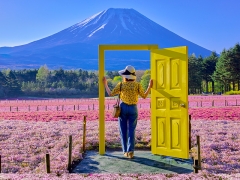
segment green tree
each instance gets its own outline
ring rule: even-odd
[[[197,57],[193,54],[189,57],[188,62],[188,74],[189,94],[193,94],[200,93],[200,91],[202,91],[201,83],[202,81],[202,58],[195,58]]]
[[[21,83],[24,81],[26,82],[29,81],[36,82],[36,75],[38,71],[39,70],[33,69],[35,70],[29,70],[23,69],[25,70],[14,71],[14,73],[20,84]]]
[[[113,79],[114,78],[113,73],[112,71],[107,71],[106,74],[110,79]]]
[[[6,92],[8,87],[7,80],[3,73],[0,71],[0,97],[5,97],[6,96]]]
[[[240,46],[238,42],[231,50],[233,54],[232,66],[233,72],[235,76],[233,82],[233,90],[235,90],[235,84],[236,82],[238,86],[238,90],[240,90]]]
[[[122,81],[122,76],[115,76],[113,79],[113,81],[120,82]]]
[[[107,71],[106,74],[110,79],[112,79],[116,76],[119,76],[119,73],[116,71]]]
[[[148,87],[149,82],[151,78],[151,71],[150,70],[146,70],[141,78],[141,81],[140,82],[143,87],[144,91],[145,89],[145,92]]]
[[[210,81],[212,84],[212,92],[214,92],[214,81],[212,77],[213,74],[216,68],[216,64],[218,60],[218,56],[217,56],[216,52],[212,52],[210,56],[203,59],[203,66],[202,73],[203,77],[202,75],[204,81],[205,81],[206,85],[206,89],[207,93],[209,89],[208,85]]]
[[[89,78],[89,76],[88,71],[83,71],[82,74],[81,79],[84,81],[88,80],[86,79]]]
[[[46,64],[45,65],[40,67],[36,75],[36,80],[41,83],[46,83],[48,81],[49,77],[49,70]]]
[[[122,76],[115,76],[111,82],[110,80],[108,81],[112,83],[110,84],[114,87],[120,82],[122,82]]]
[[[17,96],[22,94],[21,87],[21,86],[18,81],[15,75],[12,70],[8,70],[6,73],[6,79],[8,88],[7,89],[7,94],[11,96]]]
[[[231,70],[230,61],[231,61],[229,57],[231,56],[230,53],[230,51],[224,49],[221,53],[219,58],[216,64],[216,69],[212,77],[214,80],[215,81],[220,82],[218,83],[222,84],[220,85],[225,87],[225,91],[229,90],[228,89],[228,86],[231,80]]]
[[[55,70],[54,73],[54,81],[59,81],[57,82],[62,81],[64,82],[66,80],[66,76],[64,71],[61,67],[59,70]]]
[[[83,71],[81,70],[83,69],[79,69],[78,74],[80,76],[81,76]]]
[[[78,83],[78,79],[79,81],[77,73],[71,70],[72,71],[68,71],[64,72],[64,76],[66,76],[62,79],[65,79],[65,86],[69,88],[74,88],[74,84]]]

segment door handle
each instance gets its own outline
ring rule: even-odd
[[[180,104],[181,107],[185,107],[185,104]]]

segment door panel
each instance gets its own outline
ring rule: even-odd
[[[153,87],[151,91],[151,117],[152,139],[151,145],[153,154],[158,154],[167,156],[171,156],[181,158],[189,158],[189,131],[188,114],[188,64],[187,47],[183,46],[184,47],[176,47],[172,48],[160,49],[151,50],[151,77],[153,80]]]

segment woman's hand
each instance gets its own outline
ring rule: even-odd
[[[104,76],[102,80],[105,86],[106,83],[107,85],[107,80],[105,76]]]
[[[151,88],[152,88],[153,84],[153,80],[151,79],[150,79],[148,87]]]
[[[106,77],[104,76],[102,80],[106,89],[107,92],[110,97],[111,94],[111,90],[109,89]]]

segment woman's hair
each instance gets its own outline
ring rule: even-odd
[[[134,81],[136,80],[132,79],[125,78],[127,82],[128,81]]]

